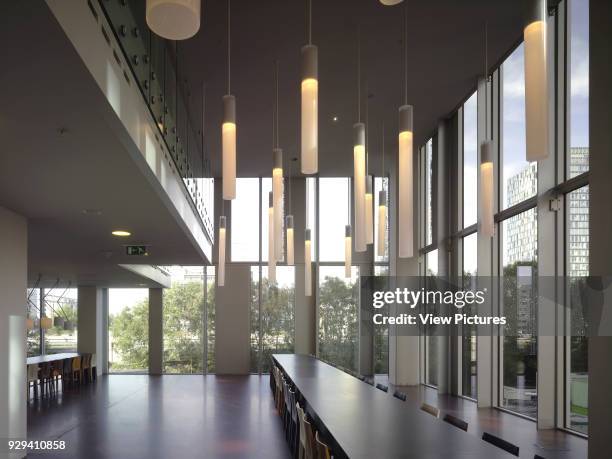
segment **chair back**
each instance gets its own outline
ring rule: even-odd
[[[31,365],[27,365],[27,377],[28,381],[34,381],[38,380],[39,367],[38,364],[29,364]]]
[[[305,425],[304,423],[305,419],[305,415],[304,411],[296,401],[296,409],[298,418],[299,426],[299,440],[301,445],[305,451],[307,442],[306,435]]]
[[[43,363],[40,367],[40,378],[43,379],[47,379],[51,377],[52,365],[49,363]]]
[[[380,383],[377,383],[376,386],[376,388],[381,390],[385,392],[388,392],[388,386],[386,386]]]
[[[64,374],[68,374],[72,372],[72,360],[74,359],[69,358],[68,359],[64,359],[62,363],[63,365],[63,372]]]
[[[439,410],[438,408],[433,406],[426,403],[423,403],[421,406],[421,410],[422,410],[432,415],[437,418],[439,415]]]
[[[305,459],[315,459],[316,457],[315,434],[315,430],[310,422],[306,421],[306,416],[304,416],[304,420],[305,440],[306,445],[305,450]]]
[[[319,439],[319,433],[317,430],[315,437],[315,441],[317,454],[317,458],[320,459],[331,459],[331,452],[329,447]]]
[[[468,423],[465,421],[452,415],[447,413],[444,417],[443,420],[467,432],[468,428]]]
[[[296,405],[296,391],[290,388],[289,391],[289,399],[290,405],[289,407],[292,421],[297,424],[298,423]]]
[[[494,435],[487,432],[484,432],[482,436],[483,440],[501,449],[505,450],[505,451],[518,457],[519,455],[519,447]]]
[[[87,354],[83,354],[82,359],[81,365],[82,369],[86,369],[90,368],[91,356],[91,354],[85,353]]]
[[[90,355],[90,367],[92,368],[96,368],[96,354],[94,353]]]
[[[405,393],[399,391],[395,391],[393,395],[394,397],[399,399],[403,401],[406,401],[407,397]]]
[[[72,360],[72,371],[82,370],[81,369],[82,357],[80,356],[76,357],[75,356]]]

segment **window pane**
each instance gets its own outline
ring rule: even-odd
[[[204,352],[203,345],[204,279],[204,268],[200,266],[183,267],[179,266],[172,266],[165,268],[171,273],[171,288],[164,289],[163,296],[163,345],[164,373],[185,373],[192,374],[203,373],[203,358]]]
[[[433,190],[432,186],[433,174],[433,142],[431,138],[426,144],[425,151],[425,236],[425,245],[428,245],[432,243],[432,221],[433,209],[432,205],[433,201]]]
[[[570,103],[569,112],[570,150],[568,179],[589,170],[589,0],[569,0],[569,50],[568,55],[569,69]]]
[[[500,405],[513,411],[535,418],[537,413],[537,291],[537,230],[536,209],[531,209],[502,222],[502,254],[503,258],[502,291],[503,298],[502,313],[509,321],[504,329],[503,344],[503,387]]]
[[[251,280],[250,284],[251,288],[250,319],[250,373],[259,373],[259,357],[260,335],[260,321],[259,317],[260,313],[259,302],[260,276],[260,266],[251,266]]]
[[[258,241],[259,235],[257,229],[259,226],[259,178],[238,178],[236,181],[236,198],[231,201],[231,257],[232,261],[258,261],[259,257],[259,252]],[[266,224],[267,222],[267,200],[266,202]]]
[[[375,262],[383,262],[388,261],[388,246],[389,242],[388,219],[388,195],[389,197],[388,181],[388,177],[375,177],[374,184],[374,206],[375,231],[374,238]],[[385,220],[382,223],[382,228],[386,235],[385,238],[384,256],[378,256],[379,249],[378,244],[378,236],[381,225],[379,221],[379,214],[378,210],[380,202],[379,201],[379,192],[384,190],[387,197],[387,211]]]
[[[477,130],[477,93],[474,93],[465,103],[463,107],[463,228],[467,227],[477,222],[477,153],[478,149]]]
[[[206,316],[207,326],[206,330],[207,334],[207,364],[208,366],[207,370],[210,374],[215,372],[215,318],[216,314],[215,297],[215,290],[216,286],[215,279],[215,266],[205,266],[206,280],[206,306],[207,318]]]
[[[77,295],[78,289],[74,288],[67,289],[63,288],[56,288],[54,289],[44,289],[44,308],[45,316],[51,318],[53,326],[44,331],[45,345],[45,354],[69,353],[77,351]]]
[[[268,261],[268,255],[269,221],[269,194],[272,190],[272,179],[268,177],[260,179],[262,180],[261,189],[261,261]]]
[[[148,347],[149,309],[147,289],[124,289],[110,288],[109,293],[109,317],[108,344],[109,372],[113,373],[120,372],[148,372]]]
[[[349,209],[348,178],[343,177],[341,178],[319,178],[319,224],[320,228],[319,237],[320,245],[319,249],[320,261],[344,261],[344,249],[345,227],[349,220],[348,213]]]
[[[438,338],[433,332],[433,326],[425,326],[424,335],[425,333],[425,363],[426,383],[435,386],[438,384],[438,366],[437,361]],[[438,272],[438,250],[437,249],[427,253],[425,259],[427,276],[437,276]],[[437,316],[439,310],[437,306],[431,307],[430,305],[428,311]]]
[[[388,375],[389,344],[389,328],[387,324],[374,324],[374,373],[380,375]],[[389,275],[389,271],[388,266],[378,265],[374,265],[374,275],[385,277]],[[383,285],[388,289],[388,282],[379,285]]]
[[[316,261],[316,248],[317,239],[316,228],[317,224],[316,219],[316,177],[306,177],[307,197],[307,227],[309,227],[311,231],[311,241],[312,261]],[[295,250],[298,250],[297,246]]]
[[[476,352],[477,332],[476,325],[464,325],[462,328],[462,392],[464,396],[470,397],[476,399],[477,395],[477,356]],[[477,262],[477,232],[463,238],[463,248],[462,252],[463,258],[462,279],[463,289],[468,290],[476,290]],[[476,309],[473,305],[467,305],[463,308],[462,312],[469,315],[478,313]]]
[[[535,195],[537,191],[537,162],[532,163],[526,162],[525,101],[524,72],[524,47],[522,43],[508,58],[502,65],[502,171],[503,178],[502,185],[502,208],[507,208]]]
[[[359,269],[353,265],[350,279],[344,278],[344,266],[319,266],[319,357],[330,361],[339,366],[355,371],[357,370],[358,344]]]
[[[27,357],[40,355],[41,351],[40,346],[40,316],[39,312],[40,302],[40,289],[28,289],[27,294],[27,319],[32,319],[32,328],[28,327],[27,334]]]
[[[570,315],[572,335],[569,340],[570,350],[570,359],[568,396],[569,404],[569,428],[588,434],[588,342],[584,318],[581,290],[589,271],[589,187],[585,186],[566,195],[567,223],[567,244],[566,261],[569,290],[569,299],[572,313]]]

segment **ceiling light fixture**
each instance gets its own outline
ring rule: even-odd
[[[402,2],[404,0],[380,0],[380,3],[386,6],[393,6],[398,4]]]
[[[345,278],[351,278],[352,252],[352,234],[350,208],[351,210],[351,193],[350,178],[347,178],[347,183],[348,187],[347,194],[348,203],[347,208],[347,217],[348,223],[345,227]]]
[[[201,0],[146,0],[146,21],[149,28],[158,35],[166,39],[173,40],[182,40],[190,38],[196,34],[200,28]]]
[[[222,127],[222,179],[223,177],[222,189],[223,199],[228,200],[233,200],[236,196],[236,171],[237,153],[236,138],[237,134],[236,117],[236,101],[235,96],[231,95],[231,14],[231,0],[228,0],[227,21],[227,94],[223,97],[224,115]]]
[[[365,185],[365,230],[366,244],[368,245],[373,244],[374,240],[373,221],[373,178],[369,173],[369,97],[366,97],[365,117],[366,119],[366,132],[365,165],[366,181]],[[366,96],[368,93],[368,86],[366,80]]]
[[[387,217],[387,210],[386,193],[384,189],[379,191],[378,216],[378,236],[376,253],[378,257],[384,257],[385,255],[386,223]],[[382,132],[382,161],[381,178],[385,177],[384,161],[385,151],[385,127],[383,123]]]
[[[288,176],[288,214],[286,217],[286,234],[287,256],[287,265],[291,266],[294,265],[294,218],[291,212],[292,202],[291,186],[292,174],[293,169],[292,165],[296,158],[294,158],[290,165]]]
[[[308,44],[301,48],[302,71],[301,94],[301,169],[302,173],[308,175],[318,173],[318,50],[316,46],[312,44],[312,0],[308,0],[308,22],[307,26],[308,36]]]
[[[123,230],[115,230],[110,233],[114,236],[121,237],[127,237],[131,236],[131,233],[129,231]]]
[[[218,259],[217,286],[222,287],[225,285],[225,278],[226,238],[226,216],[222,214],[219,218],[218,250]]]
[[[276,283],[276,261],[274,241],[274,196],[272,190],[269,193],[268,218],[268,279],[270,283]]]
[[[548,157],[548,89],[547,62],[547,53],[546,0],[531,0],[531,10],[528,22],[524,29],[524,58],[525,80],[525,94],[526,158],[530,162],[544,159]]]
[[[305,254],[304,258],[305,264],[305,296],[312,296],[312,263],[311,240],[311,230],[307,228],[305,230]]]
[[[273,169],[272,173],[273,191],[274,219],[274,252],[276,261],[282,261],[283,253],[282,235],[283,233],[283,212],[282,208],[283,204],[284,179],[283,166],[283,154],[282,150],[279,146],[279,118],[278,95],[278,60],[275,63],[275,100],[273,114]]]
[[[479,230],[482,235],[489,238],[494,236],[494,169],[493,160],[492,143],[489,139],[488,128],[488,121],[485,121],[484,141],[480,146],[480,194],[479,208],[480,225]],[[480,78],[478,86],[484,94],[485,113],[488,113],[488,84],[489,80],[488,71],[488,62],[487,58],[488,52],[488,34],[487,23],[485,23],[485,59],[484,76]]]
[[[399,244],[399,257],[406,258],[414,257],[414,234],[413,229],[414,221],[413,196],[414,188],[413,165],[413,106],[408,104],[408,9],[405,5],[404,32],[404,84],[405,88],[404,103],[399,109],[399,133],[398,140],[399,146],[398,157],[398,180],[399,196],[398,222]]]
[[[361,122],[361,47],[360,34],[359,32],[357,58],[357,122],[353,126],[353,154],[354,159],[353,192],[354,207],[355,249],[356,252],[365,252],[367,248],[365,227],[366,223],[365,208],[366,179],[365,176],[366,172],[365,155],[365,124]]]

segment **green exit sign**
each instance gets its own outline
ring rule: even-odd
[[[146,246],[142,245],[129,245],[127,246],[126,247],[126,254],[129,256],[144,256],[148,255],[147,248]]]

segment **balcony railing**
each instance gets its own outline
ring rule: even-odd
[[[197,212],[200,216],[207,234],[212,244],[214,236],[214,186],[210,171],[210,162],[203,153],[203,136],[200,129],[195,128],[190,119],[185,95],[189,93],[179,74],[176,56],[176,45],[154,34],[148,27],[145,20],[145,0],[97,0],[129,65],[134,78],[173,160]]]

